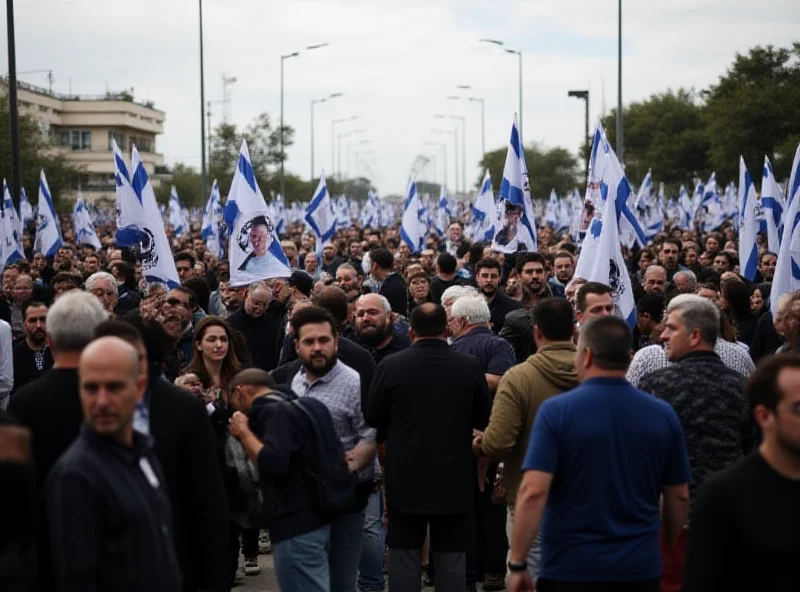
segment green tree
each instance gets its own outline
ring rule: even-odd
[[[653,95],[645,101],[633,103],[623,109],[624,137],[624,161],[626,173],[630,182],[638,185],[647,173],[648,168],[652,168],[654,179],[669,186],[671,191],[683,183],[691,183],[693,176],[707,177],[711,173],[708,157],[709,145],[703,115],[703,106],[692,91],[680,89],[676,92],[669,90],[665,93]],[[601,120],[612,146],[616,146],[616,110],[612,112]]]
[[[755,173],[761,168],[765,153],[771,158],[778,179],[788,178],[795,149],[800,138],[800,43],[795,43],[792,48],[755,47],[746,55],[737,54],[732,65],[717,83],[706,90],[705,122],[710,147],[709,151],[710,163],[722,179],[738,179],[738,163],[740,154],[744,156],[750,170]]]
[[[22,115],[19,119],[21,159],[21,176],[23,186],[30,201],[35,205],[38,199],[38,186],[41,169],[45,171],[52,196],[57,206],[61,192],[77,188],[80,178],[81,169],[69,164],[63,156],[55,153],[48,138],[42,132],[37,121],[29,115]],[[0,101],[0,168],[10,187],[12,175],[9,108],[7,96],[1,96]]]
[[[580,184],[580,180],[583,174],[576,157],[564,148],[560,147],[546,149],[534,144],[524,148],[532,197],[543,199],[547,197],[553,187],[562,196]],[[481,171],[489,169],[495,191],[499,190],[507,152],[507,147],[488,152],[480,162]],[[474,185],[479,189],[483,179],[483,172]]]
[[[165,204],[168,200],[171,189],[171,186],[175,186],[178,195],[181,201],[184,206],[203,206],[206,202],[200,195],[200,190],[201,176],[197,169],[182,163],[178,163],[174,166],[172,182],[162,182],[155,190],[157,201]]]

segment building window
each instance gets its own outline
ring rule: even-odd
[[[125,150],[124,139],[123,133],[109,130],[108,135],[108,150],[111,151],[113,150],[113,142],[115,140],[120,150]]]
[[[136,145],[139,152],[145,153],[149,153],[153,152],[153,143],[152,139],[143,137],[139,137],[131,136],[130,140],[132,145]]]
[[[72,150],[90,150],[92,146],[91,143],[91,131],[75,130],[67,130],[63,131],[60,131],[58,137],[58,145],[64,147],[68,147]]]

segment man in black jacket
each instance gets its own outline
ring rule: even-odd
[[[294,410],[292,400],[297,398],[291,390],[284,387],[276,394],[275,382],[268,373],[257,369],[247,369],[239,373],[231,383],[231,403],[236,410],[230,422],[231,435],[240,440],[248,455],[258,467],[264,499],[264,518],[272,541],[275,572],[280,589],[287,592],[321,592],[329,590],[329,572],[328,547],[330,540],[330,522],[318,509],[306,475],[307,460],[317,453],[312,425],[301,412]],[[324,404],[312,397],[304,397],[303,405],[317,407],[320,414],[330,416]]]
[[[406,316],[408,312],[408,292],[407,287],[401,275],[393,271],[394,267],[394,258],[388,249],[379,248],[370,251],[370,274],[379,285],[377,293],[385,297],[389,302],[394,313]]]
[[[490,408],[490,395],[482,367],[476,358],[450,350],[446,343],[447,319],[444,307],[430,303],[425,303],[412,310],[411,321],[412,346],[385,359],[379,364],[371,389],[367,422],[379,429],[379,438],[386,440],[386,495],[389,518],[389,580],[400,590],[418,589],[421,576],[422,548],[429,524],[436,565],[436,584],[448,590],[463,590],[465,586],[465,550],[467,516],[473,503],[472,484],[475,478],[470,439],[474,429],[482,429],[487,425]]]
[[[25,329],[25,338],[20,340],[13,348],[14,381],[13,390],[18,390],[32,381],[38,378],[53,366],[53,357],[47,343],[46,319],[48,308],[43,302],[30,300],[22,305],[23,324]]]
[[[277,367],[285,329],[282,322],[285,312],[285,308],[281,303],[274,299],[271,291],[265,283],[257,282],[249,286],[243,307],[228,317],[228,323],[243,335],[252,357],[253,366],[268,372]]]
[[[506,313],[522,307],[520,303],[507,296],[500,287],[501,276],[502,272],[500,264],[496,259],[484,258],[476,264],[476,285],[486,300],[491,312],[491,326],[493,333],[497,334],[504,326]]]

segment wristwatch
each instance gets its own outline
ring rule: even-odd
[[[527,561],[520,562],[508,561],[507,565],[509,572],[522,572],[527,570]]]

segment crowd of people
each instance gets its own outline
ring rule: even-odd
[[[97,228],[103,248],[77,243],[68,219],[62,220],[63,243],[54,254],[35,252],[26,231],[25,258],[3,268],[0,305],[0,479],[6,517],[0,536],[0,589],[59,591],[122,590],[173,591],[230,590],[262,570],[259,555],[270,551],[280,591],[415,591],[426,585],[447,592],[475,590],[624,591],[797,590],[793,561],[800,553],[800,514],[795,505],[800,487],[800,293],[783,295],[771,314],[770,293],[777,257],[762,245],[756,282],[740,276],[734,227],[711,233],[670,229],[643,249],[623,250],[636,296],[636,327],[618,317],[612,286],[574,276],[579,248],[570,237],[540,227],[537,252],[502,253],[466,237],[463,222],[454,219],[443,237],[428,236],[423,251],[413,254],[396,229],[341,228],[318,252],[314,235],[290,224],[280,243],[293,271],[288,276],[235,286],[228,261],[209,252],[196,229],[180,238],[167,229],[181,285],[147,283],[135,250],[115,246],[111,224]]]

